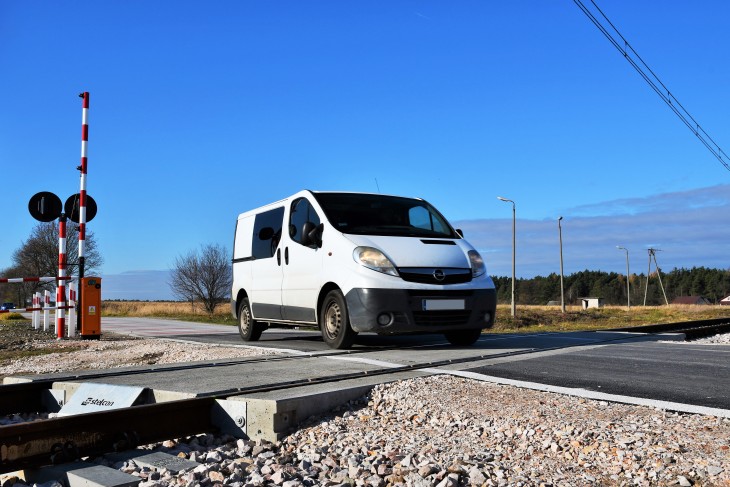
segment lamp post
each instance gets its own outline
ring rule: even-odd
[[[561,215],[558,219],[559,235],[560,257],[560,277],[561,299],[561,312],[564,313],[566,312],[564,296],[563,271],[563,263],[562,240],[562,231],[561,222],[563,218]]]
[[[630,309],[630,284],[629,261],[629,253],[628,249],[622,246],[617,246],[617,249],[622,250],[624,250],[626,254],[626,262],[627,272],[626,276],[627,286],[627,308]]]
[[[514,317],[516,316],[515,294],[515,267],[516,245],[516,235],[515,231],[516,215],[515,201],[499,196],[496,198],[504,202],[512,203],[512,211],[513,215],[512,224],[512,286],[511,309],[511,316]]]

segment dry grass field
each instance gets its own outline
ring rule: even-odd
[[[103,301],[102,306],[102,316],[117,317],[154,317],[176,319],[191,321],[236,325],[235,321],[231,314],[231,308],[229,303],[222,303],[217,306],[214,314],[210,317],[200,303],[165,301],[148,302],[144,301]]]
[[[575,331],[613,328],[726,317],[730,318],[730,307],[716,306],[699,306],[677,305],[649,307],[635,306],[629,310],[624,306],[608,306],[598,309],[583,310],[577,306],[569,306],[564,315],[557,306],[535,306],[517,305],[516,318],[512,318],[509,305],[498,305],[495,332]],[[213,316],[209,316],[199,304],[179,302],[161,302],[105,301],[102,306],[103,316],[160,317],[193,321],[235,325],[235,321],[231,315],[229,303],[225,303],[218,306]]]

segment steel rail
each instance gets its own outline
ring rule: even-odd
[[[701,338],[717,334],[730,332],[730,318],[712,319],[698,320],[687,322],[682,322],[663,324],[658,324],[619,328],[610,330],[611,331],[623,331],[645,333],[655,334],[660,333],[683,333],[688,340]]]
[[[640,325],[638,326],[616,328],[604,331],[626,331],[644,333],[678,332],[688,330],[710,326],[716,326],[730,323],[730,317],[726,318],[722,318],[698,320],[683,322],[679,322],[663,324]]]
[[[69,462],[84,457],[125,450],[167,438],[175,438],[213,431],[214,427],[211,418],[211,408],[215,400],[211,398],[196,398],[149,405],[144,405],[104,412],[98,412],[0,427],[0,472],[9,472],[22,469]]]
[[[682,333],[684,333],[687,339],[696,339],[710,336],[722,333],[730,332],[730,322],[704,326],[700,327],[681,330]]]

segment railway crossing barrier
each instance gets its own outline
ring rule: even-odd
[[[83,322],[90,312],[76,315],[73,308],[67,305],[67,295],[64,282],[69,279],[66,275],[68,263],[66,251],[66,219],[78,224],[78,280],[83,283],[85,267],[85,254],[86,226],[96,215],[97,207],[93,198],[86,193],[88,162],[88,126],[89,92],[83,92],[78,96],[83,100],[82,111],[81,163],[76,169],[80,171],[80,188],[79,193],[72,195],[62,204],[60,198],[53,193],[46,191],[40,192],[31,197],[28,207],[32,217],[41,222],[59,221],[59,252],[56,300],[56,325],[57,338],[63,338],[65,330],[69,337],[75,335],[77,327],[81,329],[82,338],[100,338],[100,324],[96,332],[87,336],[83,333],[85,329]],[[86,287],[79,287],[78,300],[74,291],[69,293],[69,298],[82,307]],[[34,316],[34,326],[38,326],[39,319]],[[44,312],[44,329],[48,323]],[[65,312],[68,308],[70,311],[67,319]],[[34,278],[44,280],[53,278]],[[11,279],[4,282],[16,282]],[[100,285],[96,285],[95,289],[100,289]],[[94,308],[96,314],[96,305],[88,308]],[[40,303],[32,305],[36,308]]]

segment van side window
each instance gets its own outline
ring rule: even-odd
[[[289,226],[289,235],[292,240],[300,244],[305,245],[302,240],[303,236],[302,230],[305,223],[309,222],[316,226],[320,225],[320,218],[309,201],[305,198],[299,198],[293,202],[291,206]]]
[[[280,207],[256,215],[253,229],[252,242],[252,257],[255,259],[261,259],[273,257],[280,241],[283,223],[284,208]]]

